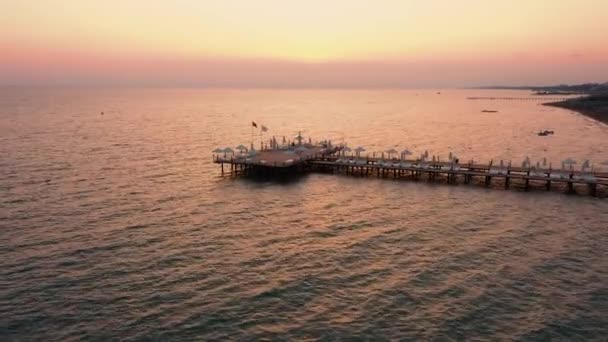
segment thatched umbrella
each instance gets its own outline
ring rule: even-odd
[[[406,156],[411,155],[412,155],[412,152],[407,149],[403,149],[405,150],[401,151],[401,159],[405,159]]]
[[[239,150],[240,153],[242,153],[242,152],[247,150],[247,148],[245,146],[241,145],[238,146],[234,149]]]
[[[360,153],[367,151],[362,147],[360,146],[358,147],[354,150],[356,154],[357,157],[360,157]]]
[[[234,152],[234,150],[229,147],[227,147],[223,150],[224,154],[224,157],[228,156],[226,155],[229,154],[233,154]]]

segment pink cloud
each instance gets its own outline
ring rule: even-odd
[[[312,63],[274,59],[248,58],[174,58],[149,55],[118,55],[63,49],[22,48],[13,46],[6,49],[0,57],[0,84],[58,84],[62,85],[79,84],[173,86],[262,87],[450,87],[495,84],[532,84],[604,81],[608,72],[608,65],[602,57],[608,56],[601,53],[592,53],[576,58],[567,53],[560,54],[520,53],[505,57],[497,56],[479,56],[457,57],[447,55],[424,59],[409,59],[343,60]]]

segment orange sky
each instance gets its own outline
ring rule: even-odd
[[[530,84],[596,81],[608,81],[608,0],[555,1],[512,1],[476,0],[414,1],[410,0],[346,1],[247,0],[103,1],[76,0],[12,1],[0,1],[0,84],[105,84],[245,86],[464,86],[494,84]]]

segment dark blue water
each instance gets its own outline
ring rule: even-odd
[[[249,122],[254,118],[279,134],[294,134],[300,129],[319,137],[326,135],[379,149],[395,145],[441,153],[456,149],[461,158],[543,158],[604,158],[608,149],[608,127],[563,110],[542,108],[533,103],[490,103],[505,115],[491,117],[479,111],[490,104],[467,101],[465,91],[442,91],[448,100],[429,100],[434,91],[417,96],[414,91],[256,90],[6,89],[0,91],[0,340],[338,340],[605,340],[608,335],[608,202],[604,199],[554,192],[505,190],[316,174],[286,181],[222,178],[209,153],[213,148],[247,143],[250,138]],[[522,128],[531,121],[541,128],[556,128],[556,136],[543,140],[534,134],[536,127]]]

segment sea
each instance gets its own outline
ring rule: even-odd
[[[450,151],[462,161],[520,163],[528,156],[533,163],[544,161],[559,169],[564,158],[574,159],[577,170],[586,159],[598,170],[608,158],[608,126],[571,111],[541,105],[543,100],[467,99],[471,97],[530,97],[526,91],[461,89],[276,89],[0,87],[0,341],[248,341],[267,340],[540,341],[606,341],[608,334],[608,199],[560,191],[509,189],[502,187],[357,177],[319,173],[276,179],[221,176],[219,165],[212,162],[212,149],[254,144],[272,138],[291,140],[300,132],[306,138],[364,147],[369,155],[392,148],[433,155],[446,161]],[[538,130],[555,130],[553,135],[537,136]],[[269,129],[266,133],[252,127],[252,121]]]

